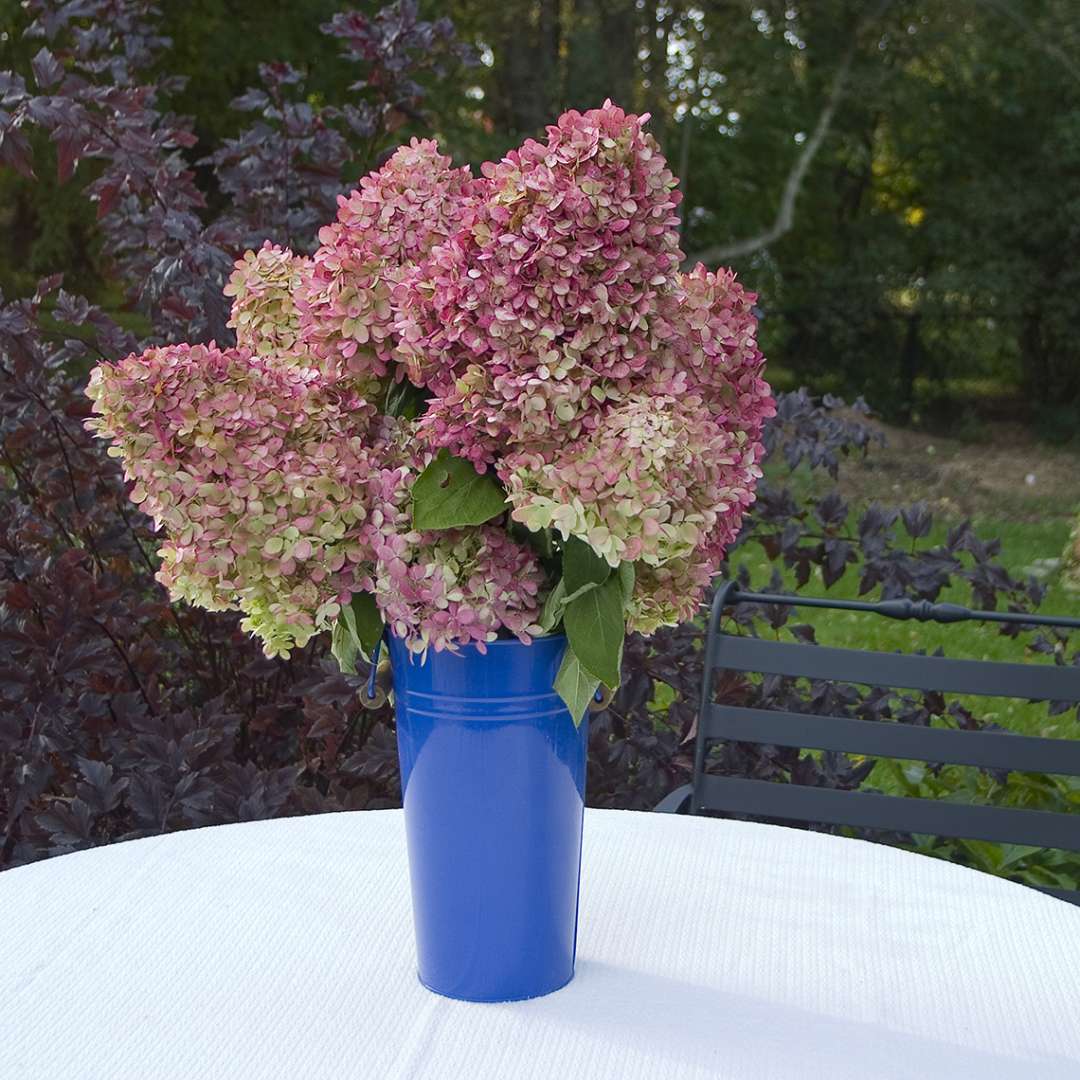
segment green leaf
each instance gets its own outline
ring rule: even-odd
[[[423,530],[438,530],[483,524],[506,510],[505,494],[492,473],[479,474],[470,462],[453,457],[444,448],[414,482],[412,489],[412,520],[415,528]]]
[[[635,584],[636,576],[633,563],[629,562],[621,562],[618,567],[617,571],[622,589],[624,605],[628,605],[632,597]]]
[[[343,674],[357,675],[356,661],[359,654],[357,639],[340,616],[333,624],[331,635],[331,651]]]
[[[551,560],[555,555],[552,531],[549,527],[535,532],[530,530],[529,535],[530,541],[542,559]]]
[[[580,726],[587,709],[599,686],[599,680],[587,673],[575,655],[572,648],[568,647],[565,653],[554,682],[554,688],[568,708],[576,726]]]
[[[611,571],[609,564],[586,543],[575,536],[570,536],[563,545],[563,574],[568,595],[577,594],[585,585],[598,585],[604,583],[610,575]]]
[[[586,671],[609,687],[615,688],[619,685],[623,643],[625,635],[625,619],[622,589],[618,576],[612,576],[604,583],[591,589],[568,604],[564,614],[564,624],[571,648]]]
[[[587,582],[571,594],[567,593],[566,579],[562,578],[550,592],[543,608],[539,622],[540,626],[547,632],[551,633],[563,618],[566,608],[569,604],[585,594],[600,587],[597,582]]]
[[[959,845],[972,857],[976,867],[991,873],[999,873],[1002,868],[1002,850],[999,844],[975,840],[962,840]]]
[[[573,592],[564,597],[563,602],[564,607],[581,596],[601,586],[595,582],[587,582]]]
[[[384,412],[389,415],[407,420],[413,419],[421,413],[425,406],[425,392],[407,380],[392,385],[388,388],[384,403]]]
[[[541,613],[539,624],[546,633],[552,632],[562,618],[565,605],[565,581],[561,579],[548,595]]]
[[[1015,844],[1000,844],[1002,857],[1000,867],[1003,871],[1043,850],[1034,846]]]
[[[550,564],[556,555],[551,528],[531,530],[522,524],[512,520],[508,521],[507,528],[510,535],[520,543],[529,545],[532,549],[543,562]]]
[[[384,631],[384,622],[374,597],[371,593],[363,591],[352,595],[351,604],[342,612],[350,614],[354,622],[354,630],[365,656],[370,658]]]
[[[356,659],[358,655],[368,658],[372,656],[376,645],[384,632],[384,623],[373,595],[367,592],[353,594],[350,604],[343,608],[332,629],[331,640],[331,650],[342,671],[348,674],[356,674]]]

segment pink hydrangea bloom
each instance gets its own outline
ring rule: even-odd
[[[467,213],[474,184],[467,168],[452,169],[449,158],[439,154],[435,142],[415,140],[397,150],[381,169],[365,178],[350,196],[340,196],[337,220],[319,230],[320,245],[295,293],[302,340],[322,361],[337,365],[364,387],[388,374],[394,359],[396,340],[390,294],[403,269],[425,256],[432,246],[448,237]]]
[[[278,365],[245,349],[221,350],[212,345],[158,347],[94,369],[88,391],[95,404],[91,429],[113,441],[109,453],[122,459],[127,479],[132,482],[131,497],[164,533],[159,578],[174,596],[213,610],[235,609],[248,615],[243,626],[262,637],[269,655],[284,653],[328,627],[359,582],[372,554],[362,535],[369,517],[370,477],[381,459],[380,430],[371,406],[325,387],[317,368]]]
[[[292,356],[298,349],[300,316],[295,304],[295,296],[310,265],[307,259],[266,241],[258,252],[248,251],[235,265],[235,269],[224,289],[224,295],[234,298],[228,326],[236,331],[237,346],[261,355]]]
[[[373,570],[364,587],[373,593],[389,627],[417,653],[452,648],[475,642],[481,650],[503,630],[526,642],[541,630],[536,624],[547,587],[544,571],[531,548],[516,543],[501,526],[489,525],[476,529],[441,531],[416,531],[411,524],[411,486],[432,456],[417,438],[415,424],[397,423],[393,435],[381,445],[381,466],[371,483],[372,505],[366,536],[372,548]]]
[[[677,275],[670,290],[662,296],[658,333],[665,345],[664,357],[674,370],[686,373],[686,385],[701,397],[719,421],[731,431],[743,432],[753,442],[759,439],[764,421],[776,413],[770,388],[763,377],[764,358],[756,342],[757,320],[752,310],[757,295],[744,289],[731,270],[708,271],[700,262],[691,273]]]
[[[93,430],[113,441],[139,503],[163,531],[161,579],[175,596],[212,608],[239,608],[272,655],[286,652],[328,626],[354,591],[371,591],[392,630],[416,652],[485,643],[506,632],[529,641],[551,582],[530,548],[512,539],[503,523],[447,532],[413,530],[410,486],[440,446],[495,473],[505,486],[512,518],[532,529],[581,538],[613,565],[630,560],[637,566],[627,625],[646,632],[690,617],[740,526],[760,473],[762,423],[775,412],[757,343],[753,299],[728,270],[680,272],[676,181],[644,123],[607,102],[601,109],[563,114],[541,142],[530,140],[474,179],[427,141],[412,140],[340,202],[336,221],[320,230],[318,251],[309,259],[268,243],[239,261],[227,287],[238,347],[172,345],[99,367],[92,378]],[[415,422],[378,415],[392,383],[408,377],[427,398]]]
[[[391,631],[406,641],[411,651],[422,654],[432,647],[437,651],[475,643],[481,652],[505,630],[526,644],[542,631],[538,625],[546,576],[533,550],[514,541],[501,527],[483,526],[466,530],[384,534],[377,552],[374,586],[375,597]]]
[[[674,398],[656,392],[630,395],[605,413],[596,429],[547,456],[526,450],[502,459],[498,468],[516,519],[533,531],[552,527],[565,537],[578,536],[614,566],[623,561],[659,564],[688,557],[720,530],[729,542],[760,474],[755,447],[740,433],[730,433],[718,424],[697,396]]]
[[[543,144],[530,140],[496,165],[486,164],[487,197],[477,202],[465,226],[404,277],[394,292],[398,329],[411,378],[436,394],[423,428],[430,441],[483,465],[493,462],[506,439],[524,445],[557,429],[570,439],[581,433],[612,390],[646,372],[657,341],[649,330],[660,292],[680,265],[676,182],[652,137],[643,131],[644,117],[629,116],[609,102],[601,109],[563,114]]]
[[[722,558],[706,558],[699,549],[691,557],[674,559],[657,567],[643,562],[636,569],[634,592],[627,610],[627,629],[648,635],[663,626],[671,626],[691,620],[698,612],[704,595],[711,581],[720,569]]]

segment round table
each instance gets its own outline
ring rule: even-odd
[[[680,1080],[684,1078],[1070,1078],[1080,1077],[1080,909],[1013,884],[929,858],[859,841],[756,824],[641,813],[587,811],[577,974],[570,986],[545,998],[514,1004],[476,1005],[439,998],[421,987],[415,975],[403,821],[400,811],[345,813],[199,829],[72,854],[0,874],[0,1076],[5,1080],[314,1080]]]

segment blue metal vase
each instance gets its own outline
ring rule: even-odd
[[[488,1002],[518,1000],[550,993],[569,982],[574,973],[587,745],[587,716],[578,727],[552,686],[567,643],[562,635],[541,638],[526,646],[515,640],[491,642],[483,655],[473,645],[456,652],[429,653],[423,662],[393,636],[389,637],[420,982],[445,997]]]

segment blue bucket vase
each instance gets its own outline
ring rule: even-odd
[[[420,982],[431,990],[452,998],[486,1002],[520,1000],[549,993],[568,983],[574,974],[587,745],[587,716],[578,727],[552,686],[567,644],[562,634],[541,638],[526,646],[515,640],[490,642],[484,655],[473,645],[455,652],[429,652],[423,662],[391,634],[389,638]]]

